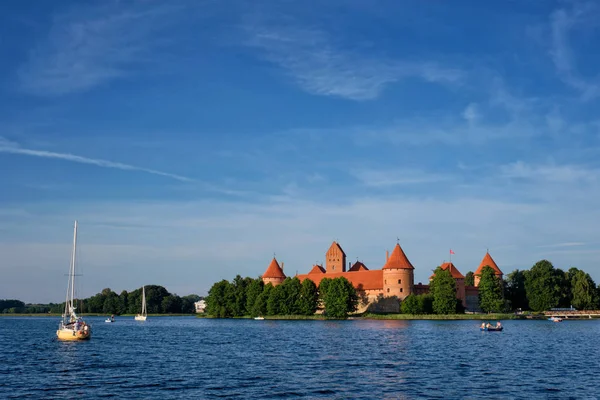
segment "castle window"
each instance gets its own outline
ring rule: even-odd
[[[387,280],[384,280],[384,284],[387,284]]]
[[[401,284],[401,279],[398,279],[398,284]]]
[[[387,290],[388,294],[390,291],[389,287]]]
[[[403,288],[400,288],[400,292],[402,293],[403,292]]]
[[[332,266],[332,270],[335,270],[335,266]]]

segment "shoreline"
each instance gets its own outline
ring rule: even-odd
[[[63,314],[47,313],[1,313],[0,317],[61,317]],[[181,314],[147,314],[148,317],[168,317],[195,316],[196,314]],[[85,313],[77,314],[82,317],[110,317],[111,314]],[[136,314],[123,314],[121,315],[115,315],[115,319],[118,318],[131,317],[135,317]]]
[[[370,314],[352,315],[348,316],[347,320],[529,320],[533,320],[536,318],[528,318],[524,315],[496,313],[497,314],[453,314],[445,315],[429,314],[423,315],[401,314]],[[313,315],[309,316],[297,315],[276,315],[274,316],[263,316],[264,320],[321,320],[325,321],[338,320],[345,320],[341,319],[328,318],[322,315]],[[246,316],[225,318],[219,318],[201,314],[197,314],[195,318],[218,319],[254,319],[250,316]],[[547,319],[545,317],[536,319]]]

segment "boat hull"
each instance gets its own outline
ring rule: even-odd
[[[70,329],[58,329],[56,333],[59,340],[66,341],[74,341],[89,340],[91,337],[91,330],[86,331],[82,330],[77,331]]]
[[[491,332],[498,331],[502,331],[503,329],[503,327],[499,327],[501,328],[480,328],[481,331],[487,331]]]
[[[146,321],[146,318],[148,317],[144,316],[136,315],[135,318],[136,321]]]

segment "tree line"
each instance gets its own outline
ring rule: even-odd
[[[221,318],[251,316],[302,315],[310,316],[315,314],[319,308],[323,308],[325,316],[332,318],[346,318],[348,314],[357,310],[358,298],[356,291],[350,282],[344,278],[323,278],[318,289],[313,281],[306,279],[302,282],[296,277],[288,277],[281,284],[274,286],[270,283],[265,285],[260,277],[256,279],[237,275],[232,282],[225,280],[215,283],[211,288],[206,299],[206,313],[212,316]]]
[[[568,308],[573,307],[579,310],[600,309],[600,290],[588,273],[573,267],[566,272],[559,268],[555,268],[549,260],[541,260],[532,266],[530,270],[516,270],[507,275],[504,281],[496,276],[494,270],[488,266],[483,267],[479,283],[479,306],[485,312],[506,312],[518,310],[529,310],[537,312],[548,310],[552,308]],[[430,293],[420,295],[410,295],[401,302],[401,312],[411,314],[451,314],[464,312],[462,305],[456,298],[456,284],[449,271],[437,267],[430,285]],[[465,277],[465,285],[474,287],[474,274],[470,270]]]
[[[129,292],[123,290],[119,295],[109,288],[105,288],[99,293],[88,298],[76,300],[77,313],[113,314],[117,315],[128,314],[136,314],[141,312],[142,300],[142,288]],[[168,292],[164,287],[157,285],[147,285],[145,289],[147,310],[148,314],[191,314],[195,312],[194,303],[202,298],[194,294],[182,297]],[[62,313],[65,307],[65,303],[41,305],[27,305],[18,300],[0,300],[0,313]]]

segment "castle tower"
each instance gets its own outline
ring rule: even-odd
[[[459,270],[455,267],[453,263],[449,262],[445,262],[439,267],[443,270],[449,270],[452,277],[454,278],[456,286],[456,294],[457,298],[461,301],[464,307],[466,307],[466,301],[465,280],[465,276],[461,274]],[[430,281],[433,277],[433,274],[430,279]]]
[[[414,268],[399,245],[397,244],[389,257],[386,257],[386,263],[382,269],[383,271],[383,296],[396,296],[402,300],[413,292],[414,288]]]
[[[267,269],[262,276],[262,279],[265,285],[266,284],[270,283],[274,286],[281,284],[286,277],[282,269],[277,261],[275,257],[274,257]]]
[[[503,277],[503,274],[489,253],[490,252],[486,252],[486,254],[482,260],[478,268],[474,274],[474,283],[476,287],[478,286],[481,278],[481,274],[484,267],[487,266],[491,267],[494,271],[496,276],[502,281]]]
[[[334,241],[327,252],[325,257],[326,263],[326,273],[346,272],[346,255],[340,245],[335,241]]]

